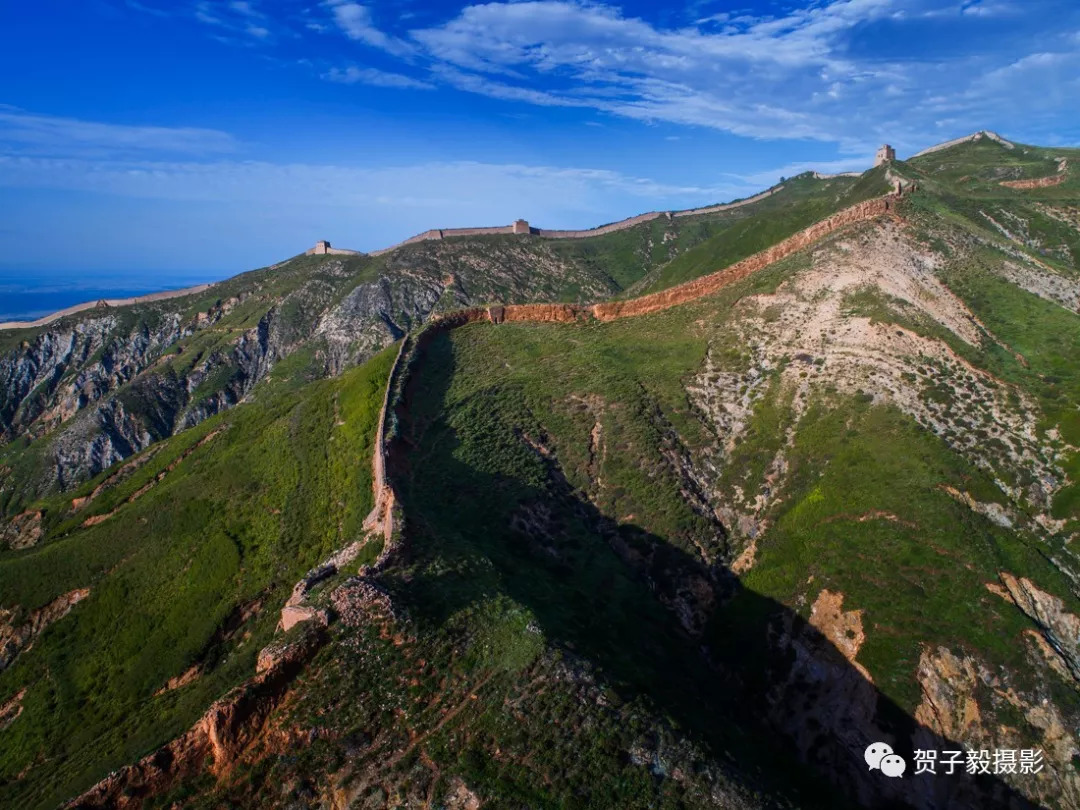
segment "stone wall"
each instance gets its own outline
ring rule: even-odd
[[[416,235],[387,248],[371,251],[368,255],[381,255],[410,244],[456,237],[502,234],[530,234],[552,239],[578,239],[599,236],[627,229],[662,217],[667,219],[716,213],[734,209],[760,201],[780,191],[784,185],[778,185],[766,191],[739,201],[705,207],[675,211],[653,211],[590,229],[580,230],[555,230],[530,227],[525,220],[518,220],[513,224],[505,226],[470,228],[432,229]]]
[[[586,230],[564,230],[534,229],[533,233],[546,238],[565,239],[586,238],[624,230],[639,224],[657,219],[669,215],[665,212],[650,212]]]
[[[432,229],[416,235],[389,247],[368,252],[374,256],[381,255],[397,249],[406,245],[427,241],[436,241],[448,238],[516,233],[514,225],[485,227],[441,229]]]
[[[392,536],[394,527],[392,514],[396,499],[392,488],[388,482],[386,472],[386,431],[389,403],[395,387],[395,380],[400,378],[404,356],[409,342],[407,338],[402,341],[389,375],[379,415],[372,462],[374,504],[372,510],[363,522],[363,529],[380,532],[388,542]]]
[[[890,162],[895,161],[896,156],[894,148],[891,145],[885,144],[878,149],[875,156],[874,166],[876,167]]]
[[[441,229],[431,229],[395,244],[389,247],[372,251],[369,251],[369,255],[375,256],[384,254],[406,245],[424,241],[439,240],[443,238]]]
[[[784,188],[783,183],[751,197],[734,202],[699,208],[671,212],[673,217],[681,217],[715,213],[737,208],[757,202],[775,194]]]
[[[501,226],[467,228],[441,229],[442,238],[485,235],[504,234],[511,234],[515,231],[513,225]]]
[[[591,317],[590,307],[585,306],[555,303],[557,304],[534,304],[512,305],[504,307],[505,312],[502,322],[522,322],[526,321],[535,322],[568,323]]]
[[[306,250],[304,255],[361,255],[360,251],[332,247],[329,242],[323,240],[316,243],[315,246]]]
[[[964,143],[978,141],[985,138],[1000,144],[1007,149],[1014,149],[1015,145],[993,132],[984,130],[972,134],[936,145],[923,150],[910,157],[909,160],[915,158],[934,153]]]
[[[803,230],[767,249],[740,261],[722,270],[653,294],[623,301],[610,301],[594,305],[591,309],[592,315],[599,320],[606,321],[663,310],[710,294],[800,250],[817,240],[847,225],[887,213],[895,203],[896,197],[890,195],[868,200],[845,209]]]
[[[1064,182],[1067,178],[1067,161],[1060,158],[1059,163],[1058,173],[1053,175],[1040,178],[1006,181],[999,182],[1001,186],[1007,187],[1020,190],[1042,188],[1055,186]]]
[[[474,323],[487,322],[497,324],[513,322],[569,323],[592,319],[608,321],[660,311],[709,295],[770,265],[851,224],[876,218],[893,210],[899,197],[891,194],[859,203],[822,220],[767,249],[716,272],[660,292],[624,301],[614,301],[591,305],[553,303],[546,304],[495,305],[485,308],[477,307],[459,310],[434,317],[414,336],[407,336],[400,348],[389,378],[380,416],[372,465],[376,506],[365,521],[364,528],[381,532],[388,542],[395,529],[393,510],[397,500],[393,480],[394,469],[403,469],[403,463],[395,461],[395,454],[406,452],[403,440],[394,434],[407,405],[408,377],[413,366],[421,360],[426,345],[441,332]]]
[[[388,543],[392,539],[395,529],[394,509],[398,501],[390,472],[392,464],[391,457],[397,438],[398,411],[405,406],[405,394],[409,370],[429,341],[438,333],[472,323],[492,320],[487,309],[481,308],[469,308],[434,317],[416,335],[407,335],[400,345],[389,375],[379,416],[372,462],[374,506],[363,522],[363,529],[380,533]]]

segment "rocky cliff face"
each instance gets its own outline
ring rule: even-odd
[[[280,361],[303,349],[302,375],[335,375],[369,357],[426,320],[434,312],[488,301],[560,298],[570,286],[582,297],[598,298],[613,292],[611,281],[553,253],[540,242],[495,242],[479,252],[473,240],[411,245],[380,258],[377,272],[370,271],[367,258],[309,257],[212,287],[205,294],[119,310],[92,310],[31,331],[0,355],[0,441],[9,443],[19,438],[41,441],[51,462],[36,469],[33,481],[8,482],[26,498],[51,488],[68,488],[157,441],[243,401]]]
[[[69,487],[150,444],[243,401],[282,359],[296,357],[284,374],[304,378],[337,374],[369,357],[436,313],[495,303],[603,301],[760,208],[822,195],[822,205],[838,208],[858,184],[854,179],[816,181],[808,177],[736,206],[707,209],[701,215],[643,221],[625,230],[562,243],[531,236],[468,237],[408,244],[378,256],[300,256],[266,269],[252,272],[186,296],[113,309],[95,307],[38,328],[0,334],[0,406],[0,481],[3,475],[4,444],[24,437],[41,443],[36,452],[50,459],[49,465],[34,464],[34,479],[8,483],[6,502],[24,501],[47,489]],[[856,200],[882,190],[871,183],[859,191]]]

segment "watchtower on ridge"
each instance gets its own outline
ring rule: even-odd
[[[885,163],[895,161],[896,157],[894,148],[890,145],[884,144],[876,151],[874,166],[879,166]]]

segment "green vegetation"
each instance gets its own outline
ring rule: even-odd
[[[911,159],[906,163],[939,183],[946,184],[966,194],[985,193],[999,185],[1000,181],[1037,178],[1057,173],[1057,164],[1051,157],[1076,150],[1050,150],[1018,144],[1016,149],[1008,149],[994,141],[985,138],[978,141],[964,144]]]
[[[633,290],[634,294],[653,292],[714,272],[767,248],[830,215],[858,202],[887,192],[883,169],[875,169],[857,178],[837,178],[818,181],[810,172],[788,180],[782,191],[751,206],[717,215],[724,226],[722,230],[663,265]]]
[[[748,590],[794,605],[806,591],[808,577],[813,579],[811,599],[822,587],[845,594],[844,610],[863,609],[867,640],[859,656],[881,690],[911,714],[922,698],[914,676],[922,645],[977,650],[981,657],[1019,673],[1028,672],[1021,634],[1031,623],[984,587],[996,581],[998,571],[1024,571],[1045,586],[1049,580],[1065,591],[1060,576],[1040,555],[1033,538],[999,528],[950,497],[943,489],[947,485],[985,500],[994,498],[994,483],[899,411],[854,400],[818,403],[800,420],[795,442],[788,455],[793,477],[773,528],[758,545],[757,563],[743,580]],[[721,617],[721,626],[734,651],[755,640],[743,638],[740,606],[736,600],[733,615]]]
[[[328,800],[360,806],[446,804],[465,784],[487,807],[843,806],[845,800],[795,756],[767,714],[795,656],[785,641],[816,640],[810,609],[825,588],[858,612],[866,638],[855,659],[872,677],[882,714],[908,724],[922,698],[916,667],[926,649],[971,655],[1014,690],[1048,700],[1068,721],[1080,716],[1080,692],[1031,664],[1031,620],[990,588],[1003,570],[1030,578],[1073,612],[1080,608],[1060,560],[1069,558],[1064,538],[1080,528],[1080,315],[1007,281],[1004,263],[1037,258],[1054,277],[1080,276],[1080,231],[1061,202],[1076,199],[1075,177],[1057,187],[1020,192],[999,185],[1054,172],[1063,151],[979,141],[892,166],[921,186],[904,202],[901,225],[936,257],[911,261],[948,288],[911,295],[901,281],[847,288],[835,311],[838,323],[866,318],[944,344],[951,366],[928,357],[892,356],[887,377],[910,387],[891,398],[869,376],[846,380],[797,331],[774,291],[812,266],[807,250],[726,288],[716,295],[652,315],[608,323],[489,323],[428,335],[398,393],[404,406],[391,431],[402,455],[393,466],[402,518],[388,560],[376,577],[393,607],[367,604],[362,621],[337,623],[273,716],[267,743],[221,784],[202,774],[172,787],[152,807],[291,806]],[[380,257],[306,258],[247,274],[192,299],[124,311],[108,340],[121,345],[132,334],[211,311],[214,323],[161,346],[153,367],[124,382],[113,394],[160,442],[68,492],[43,497],[31,486],[52,463],[50,439],[19,438],[0,448],[0,509],[42,511],[43,541],[24,551],[0,552],[0,603],[16,625],[30,612],[77,588],[91,593],[0,675],[0,703],[24,688],[23,713],[0,737],[0,804],[47,808],[190,726],[212,700],[249,675],[295,580],[331,551],[359,538],[370,505],[375,423],[395,348],[350,369],[366,353],[360,329],[345,349],[315,331],[324,314],[360,284],[385,278],[394,329],[413,332],[434,311],[493,301],[584,300],[659,290],[731,264],[886,188],[885,168],[838,179],[797,176],[783,190],[748,207],[669,222],[666,218],[584,241],[505,236],[422,243]],[[963,362],[990,375],[999,398],[1024,412],[1040,413],[1032,470],[1061,468],[1069,481],[1052,502],[1065,531],[1042,531],[1026,492],[1060,482],[1001,470],[960,449],[967,438],[1006,455],[1014,440],[961,418],[942,428],[910,415],[916,405],[990,407],[959,381]],[[977,318],[971,344],[937,320],[921,296],[954,296]],[[1043,743],[1025,711],[979,695],[987,724],[1008,725],[1036,748]],[[259,385],[232,357],[238,346],[273,339],[283,348]],[[244,390],[246,402],[170,438],[172,416]],[[387,549],[370,539],[351,568],[324,582],[311,597],[324,607],[332,590]],[[884,232],[870,225],[817,247],[831,260]],[[399,284],[397,273],[423,279],[427,305]],[[828,693],[791,689],[790,701],[813,702]],[[830,644],[838,671],[862,677]],[[793,345],[765,346],[762,325]],[[175,402],[163,395],[204,374]],[[192,683],[163,690],[170,680],[195,671]]]
[[[230,686],[252,675],[256,652],[270,639],[280,607],[297,578],[331,551],[359,537],[361,521],[371,506],[370,460],[376,421],[394,348],[333,381],[317,382],[297,391],[262,397],[258,407],[241,407],[146,451],[153,458],[72,515],[71,496],[84,496],[118,470],[113,468],[76,491],[34,504],[45,512],[46,538],[31,550],[0,554],[0,590],[5,608],[16,607],[15,623],[59,595],[84,587],[92,592],[67,618],[54,624],[0,676],[0,695],[7,697],[27,687],[21,718],[0,735],[0,802],[6,806],[51,807],[116,767],[139,757],[183,730]],[[200,675],[192,684],[158,694],[168,680],[198,666]],[[96,525],[82,529],[84,519],[116,513]],[[154,486],[129,504],[129,497],[157,480]]]
[[[698,306],[609,325],[473,327],[454,333],[451,344],[433,346],[429,366],[455,369],[442,401],[448,425],[422,445],[432,444],[408,507],[438,527],[438,553],[484,538],[484,553],[490,560],[521,541],[497,540],[519,510],[550,487],[550,473],[528,441],[543,442],[573,490],[589,494],[590,503],[616,525],[628,521],[690,556],[697,544],[717,543],[716,530],[692,510],[680,478],[663,459],[673,447],[698,448],[706,433],[685,399],[685,381],[700,365],[709,332],[688,328],[703,312]],[[814,588],[829,587],[849,595],[848,609],[864,608],[876,632],[869,632],[865,661],[886,693],[910,712],[919,701],[913,676],[919,643],[939,642],[977,649],[991,660],[1023,670],[1023,645],[1017,637],[1028,621],[982,587],[1002,570],[1025,571],[1045,587],[1066,595],[1065,583],[1024,534],[1000,529],[947,496],[942,487],[951,486],[985,501],[1003,497],[985,473],[962,461],[947,445],[898,412],[859,401],[820,402],[800,420],[789,458],[792,482],[756,565],[745,580],[748,590],[789,605],[800,601],[808,575],[815,575]],[[733,480],[762,480],[792,418],[774,386],[761,400],[729,466]],[[597,599],[598,584],[582,576],[589,566],[566,560],[589,607],[571,620],[567,598],[554,616],[558,622],[595,618],[604,629],[616,621],[606,610],[627,611],[610,592]],[[421,424],[438,423],[425,410],[441,399],[425,386],[426,372],[413,392],[412,406]],[[479,590],[481,565],[462,563],[471,572],[460,585],[467,594]],[[601,422],[606,455],[598,463],[589,433]],[[453,602],[453,579],[442,586],[432,604]],[[722,327],[724,306],[717,300],[706,330]],[[550,588],[549,579],[522,570],[520,576],[537,587]],[[876,509],[897,519],[856,521]],[[469,473],[483,476],[475,492],[464,485]],[[589,641],[600,647],[609,629]],[[495,570],[516,571],[515,566],[495,564]],[[738,620],[720,624],[728,633]]]

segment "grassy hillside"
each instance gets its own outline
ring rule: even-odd
[[[1000,182],[1006,181],[1041,178],[1058,173],[1058,158],[1065,158],[1074,163],[1080,156],[1080,148],[1048,148],[1016,143],[1011,150],[996,142],[985,138],[974,142],[965,143],[911,159],[905,163],[933,181],[964,195],[977,196],[1012,196],[1014,190],[1001,187]],[[1063,186],[1035,190],[1040,197],[1074,199],[1078,183],[1074,172]]]
[[[744,291],[735,289],[707,305],[610,325],[469,327],[432,351],[431,367],[454,370],[445,383],[432,371],[436,410],[430,417],[431,396],[417,388],[417,418],[432,425],[423,435],[407,508],[437,533],[429,542],[440,552],[482,541],[486,555],[526,554],[514,517],[532,499],[544,499],[555,484],[527,437],[544,444],[569,484],[614,525],[651,536],[687,555],[731,559],[724,534],[685,497],[685,481],[671,462],[672,451],[692,454],[712,437],[688,401],[684,387],[700,366],[710,340],[723,340],[729,317],[724,305]],[[807,577],[813,577],[812,589],[837,588],[863,609],[879,633],[866,644],[866,664],[885,693],[912,713],[920,700],[912,669],[920,644],[942,643],[969,646],[1024,671],[1019,633],[1029,625],[1022,615],[983,588],[1002,570],[1022,570],[1072,601],[1066,581],[1041,555],[1035,538],[1001,529],[947,496],[946,485],[1001,501],[992,479],[957,456],[944,441],[892,408],[822,393],[799,419],[790,463],[792,480],[775,512],[775,526],[758,545],[760,561],[742,581],[749,591],[794,606],[807,597]],[[553,618],[595,626],[593,645],[611,644],[606,656],[628,649],[610,631],[624,611],[616,599],[583,576],[570,551],[586,541],[564,541],[581,605],[573,611],[564,593],[522,565],[495,566],[538,600],[550,601]],[[780,397],[763,399],[752,415],[751,429],[715,485],[720,491],[753,479],[748,470],[767,466],[793,416]],[[740,626],[738,600],[716,616],[714,644],[728,646],[723,635]],[[897,515],[898,521],[878,522],[837,519],[878,510]],[[598,458],[589,434],[601,423],[606,454]],[[462,572],[461,590],[472,593],[475,578]],[[572,637],[583,644],[588,630],[575,628]],[[1080,317],[1071,317],[1071,331],[1080,336]],[[733,654],[744,648],[742,638],[730,645]],[[432,601],[451,602],[447,592]]]
[[[253,672],[256,652],[271,638],[281,605],[301,574],[333,550],[358,537],[362,519],[371,506],[370,459],[376,419],[393,352],[389,350],[336,380],[314,383],[288,393],[267,392],[255,406],[240,408],[143,452],[150,460],[129,474],[114,468],[75,491],[33,505],[44,513],[45,538],[30,550],[0,554],[0,602],[17,626],[32,611],[75,589],[88,588],[89,596],[49,628],[0,675],[0,702],[25,688],[22,715],[0,734],[0,805],[50,808],[102,776],[106,771],[137,758],[187,728],[217,696]],[[80,509],[71,509],[72,498],[85,497],[114,476],[119,479]],[[198,676],[189,684],[163,692],[163,686],[195,667]],[[100,523],[84,528],[85,521],[107,515]]]
[[[952,294],[990,330],[975,342],[946,328],[928,293],[901,298],[870,286],[809,291],[800,285],[853,254],[871,255],[903,240],[897,230],[870,226],[780,263],[708,299],[655,315],[610,323],[473,325],[439,336],[422,352],[405,394],[404,457],[397,469],[407,554],[383,576],[400,617],[389,629],[341,630],[335,644],[364,652],[356,659],[327,648],[299,689],[298,704],[277,722],[309,729],[321,742],[294,754],[269,754],[230,787],[191,784],[166,799],[188,796],[198,807],[344,796],[361,806],[389,800],[451,803],[464,785],[487,806],[710,806],[709,790],[753,807],[774,802],[838,806],[852,788],[834,759],[808,769],[796,761],[796,750],[831,751],[830,717],[893,736],[920,727],[929,652],[944,650],[995,675],[971,695],[984,721],[1017,747],[1048,747],[1045,720],[1033,707],[1051,705],[1067,726],[1080,718],[1080,696],[1073,681],[1032,656],[1033,619],[998,594],[1001,571],[1028,578],[1075,614],[1080,604],[1068,577],[1070,522],[1048,534],[1031,521],[1040,510],[1022,491],[1036,480],[1005,461],[987,466],[967,449],[968,437],[1005,458],[1014,435],[991,435],[975,417],[985,393],[937,355],[909,356],[898,346],[895,382],[915,400],[893,399],[874,373],[846,386],[845,351],[793,342],[770,365],[760,335],[783,325],[795,300],[814,307],[833,297],[848,321],[938,344],[1007,387],[1002,402],[1030,397],[1046,442],[1058,430],[1074,441],[1068,349],[1080,335],[1080,317],[1005,280],[997,238],[939,197],[903,209],[908,238],[940,244],[937,297]],[[808,630],[826,596],[839,594],[862,639],[849,660]],[[826,680],[775,692],[775,684],[806,676],[790,659],[797,648],[831,673]],[[952,407],[973,421],[938,426],[925,421],[933,403]],[[749,532],[731,505],[756,498],[766,503]],[[1054,515],[1077,520],[1071,484],[1054,496]],[[731,384],[724,408],[707,407],[702,395]],[[949,729],[939,748],[980,744]],[[1054,797],[1061,788],[1045,782],[1024,794]],[[841,781],[840,794],[817,781],[823,773]]]
[[[721,227],[698,244],[681,252],[670,261],[658,267],[632,288],[633,295],[655,292],[718,270],[769,247],[837,211],[861,201],[885,193],[888,189],[884,176],[884,170],[879,168],[866,172],[860,178],[841,177],[818,179],[808,172],[786,181],[780,192],[752,206],[718,215]]]
[[[78,602],[18,652],[0,675],[0,805],[50,807],[178,734],[231,686],[248,677],[273,630],[293,583],[314,564],[360,536],[371,504],[371,441],[394,349],[375,350],[436,312],[487,301],[582,300],[662,289],[743,259],[840,208],[883,192],[890,172],[919,185],[891,216],[846,229],[707,298],[651,315],[610,322],[475,324],[437,335],[421,349],[403,388],[391,469],[399,501],[398,527],[379,570],[368,569],[383,541],[313,591],[312,603],[335,610],[327,642],[228,774],[186,777],[149,801],[151,807],[688,807],[1001,806],[1074,806],[1080,790],[1074,729],[1080,725],[1080,650],[1069,633],[1080,613],[1080,409],[1080,223],[1074,173],[1061,185],[1016,191],[1000,181],[1051,175],[1068,151],[1004,146],[982,139],[848,179],[801,176],[754,206],[582,240],[499,237],[422,244],[376,258],[308,258],[229,281],[228,296],[122,313],[94,363],[115,369],[114,349],[133,334],[154,347],[108,394],[155,439],[88,481],[42,497],[23,485],[56,464],[49,410],[0,450],[0,507],[42,533],[25,548],[0,551],[0,632],[31,625],[69,594]],[[1045,771],[1013,778],[873,781],[860,755],[869,740],[890,739],[909,759],[914,747],[1042,749]],[[169,407],[191,414],[242,379],[241,396],[178,431]],[[369,589],[360,606],[335,602],[360,570]],[[203,314],[202,326],[157,345],[154,337]],[[58,374],[84,388],[86,364]]]
[[[114,462],[242,402],[265,375],[290,376],[293,385],[333,375],[364,361],[436,313],[481,304],[561,301],[590,303],[644,288],[655,289],[706,273],[760,249],[844,205],[883,190],[878,171],[861,178],[815,179],[810,173],[788,181],[771,197],[723,212],[647,222],[623,231],[585,239],[561,240],[503,235],[414,243],[380,256],[302,256],[232,278],[196,295],[129,307],[87,310],[40,328],[0,332],[0,514],[15,515],[41,493],[75,486]]]

